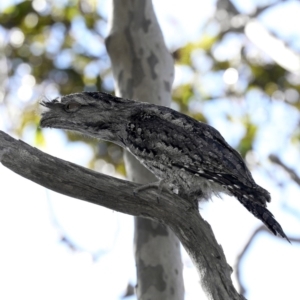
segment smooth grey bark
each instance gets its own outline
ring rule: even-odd
[[[122,97],[168,106],[171,101],[171,88],[173,80],[174,66],[173,60],[165,45],[163,37],[150,0],[114,0],[110,32],[106,40],[106,46],[112,62],[112,67],[116,88],[116,94]],[[180,244],[174,233],[167,227],[152,220],[141,218],[135,218],[135,257],[137,272],[137,285],[136,292],[138,299],[175,300],[184,300],[184,288],[182,271],[183,267],[181,259]],[[129,152],[124,153],[127,176],[132,182],[145,183],[157,181],[154,175],[142,166]]]
[[[16,140],[0,130],[0,160],[3,165],[18,174],[47,188],[65,195],[109,208],[119,212],[141,217],[147,217],[157,221],[169,227],[176,235],[189,254],[199,272],[202,285],[207,293],[209,299],[220,300],[240,300],[245,298],[237,293],[232,283],[231,278],[232,269],[227,263],[222,249],[215,239],[210,226],[201,216],[193,204],[176,195],[163,191],[158,205],[157,200],[157,192],[153,190],[146,190],[136,196],[133,195],[133,191],[139,184],[107,176],[66,161],[51,156],[19,140]]]

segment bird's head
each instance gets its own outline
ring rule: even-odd
[[[46,100],[41,102],[41,105],[48,109],[42,114],[42,118],[40,122],[41,127],[45,127],[65,129],[82,133],[93,137],[118,143],[120,138],[118,135],[124,126],[126,126],[126,119],[131,115],[136,102],[134,101],[116,97],[102,92],[82,92],[56,98],[50,101]]]

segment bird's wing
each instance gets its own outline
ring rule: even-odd
[[[234,178],[234,181],[238,182],[251,188],[256,185],[252,177],[239,153],[229,146],[219,132],[209,125],[199,122],[187,116],[177,112],[164,108],[151,113],[143,111],[133,115],[129,123],[127,132],[129,141],[137,150],[142,160],[155,159],[167,164],[171,164],[183,168],[192,173],[197,173],[204,177],[209,178],[214,177],[218,178],[220,184],[226,184]]]

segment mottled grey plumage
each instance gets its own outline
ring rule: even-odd
[[[280,225],[266,208],[266,203],[270,201],[270,193],[256,184],[239,153],[229,146],[219,132],[209,125],[197,121],[185,115],[166,107],[123,99],[99,92],[85,92],[64,96],[51,101],[44,101],[40,103],[50,109],[42,115],[41,127],[50,127],[66,129],[83,133],[101,139],[111,141],[128,150],[163,182],[164,186],[178,189],[181,194],[187,195],[190,199],[201,198],[210,198],[212,194],[223,192],[234,196],[254,215],[266,224],[273,233],[280,235],[288,240]]]

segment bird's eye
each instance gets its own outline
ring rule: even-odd
[[[71,102],[67,104],[64,107],[65,111],[68,112],[75,112],[80,109],[81,105],[80,103],[76,102]]]

